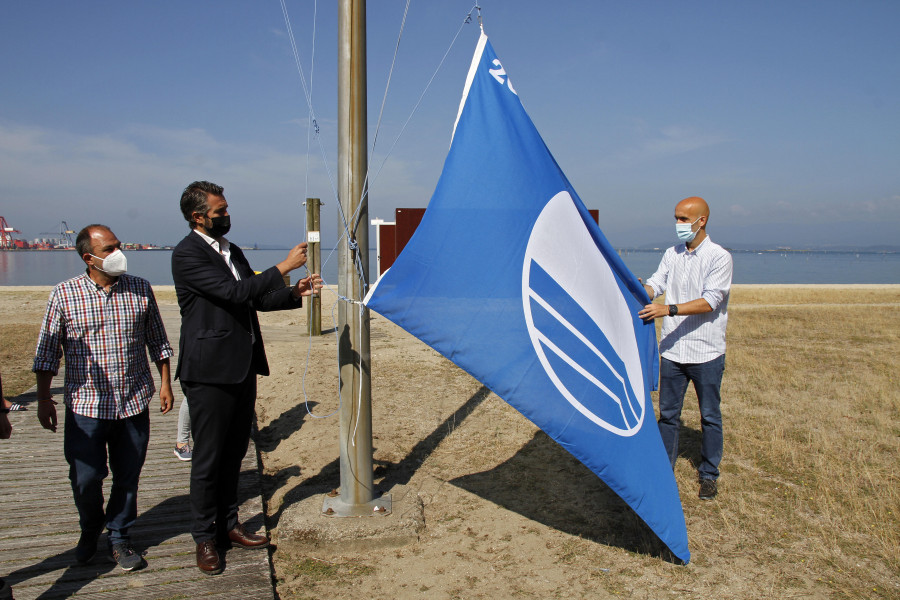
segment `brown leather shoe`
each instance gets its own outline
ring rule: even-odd
[[[269,538],[264,535],[258,535],[253,533],[247,532],[242,524],[238,523],[232,530],[228,532],[228,539],[235,544],[247,548],[261,548],[266,547],[269,543]]]
[[[211,575],[215,575],[221,573],[223,569],[219,554],[213,540],[209,540],[197,544],[196,551],[196,555],[197,565],[200,570],[206,574]]]

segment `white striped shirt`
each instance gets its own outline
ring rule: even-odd
[[[669,248],[664,255],[656,272],[646,282],[654,291],[656,297],[665,293],[667,304],[680,304],[702,298],[711,306],[712,312],[686,316],[663,317],[659,348],[662,356],[677,363],[692,364],[708,362],[724,354],[726,343],[727,307],[732,279],[733,266],[731,254],[708,237],[692,252],[683,243]]]

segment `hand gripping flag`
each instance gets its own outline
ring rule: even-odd
[[[686,527],[675,480],[656,425],[650,392],[657,387],[658,363],[655,326],[643,323],[636,314],[649,300],[643,288],[614,251],[553,158],[524,109],[499,59],[482,31],[467,79],[448,156],[436,189],[419,227],[395,262],[366,297],[367,306],[409,331],[485,384],[604,480],[650,527],[681,561],[689,561]]]

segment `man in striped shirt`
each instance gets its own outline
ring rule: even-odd
[[[82,532],[76,550],[76,561],[85,565],[94,557],[101,531],[107,527],[110,558],[126,571],[141,569],[146,563],[130,544],[129,529],[136,520],[138,481],[147,451],[150,425],[148,405],[156,390],[147,359],[147,350],[159,369],[161,412],[169,412],[173,403],[168,360],[173,355],[152,290],[147,280],[125,274],[126,261],[115,234],[105,225],[90,225],[79,231],[75,246],[87,266],[86,273],[57,285],[51,293],[39,336],[33,367],[37,380],[38,417],[43,428],[56,432],[57,414],[50,391],[52,378],[58,372],[61,356],[65,355],[64,401],[65,405],[64,454],[70,466],[69,474]],[[112,485],[105,511],[103,504],[103,480],[107,474],[107,462],[112,473]]]
[[[664,317],[659,345],[661,354],[660,369],[659,418],[658,425],[664,445],[674,469],[678,453],[682,406],[688,383],[693,382],[698,399],[701,416],[701,440],[699,472],[701,499],[713,499],[717,494],[717,482],[723,449],[720,387],[725,365],[725,340],[728,302],[732,278],[732,258],[728,251],[712,241],[706,231],[710,208],[702,198],[690,197],[679,202],[675,207],[676,234],[682,242],[666,251],[657,270],[644,286],[651,299],[665,293],[667,304],[648,304],[638,314],[644,321]]]

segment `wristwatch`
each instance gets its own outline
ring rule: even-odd
[[[678,311],[677,305],[675,304],[670,304],[672,305],[668,305],[669,310],[668,314],[670,317],[673,316],[677,315]]]

